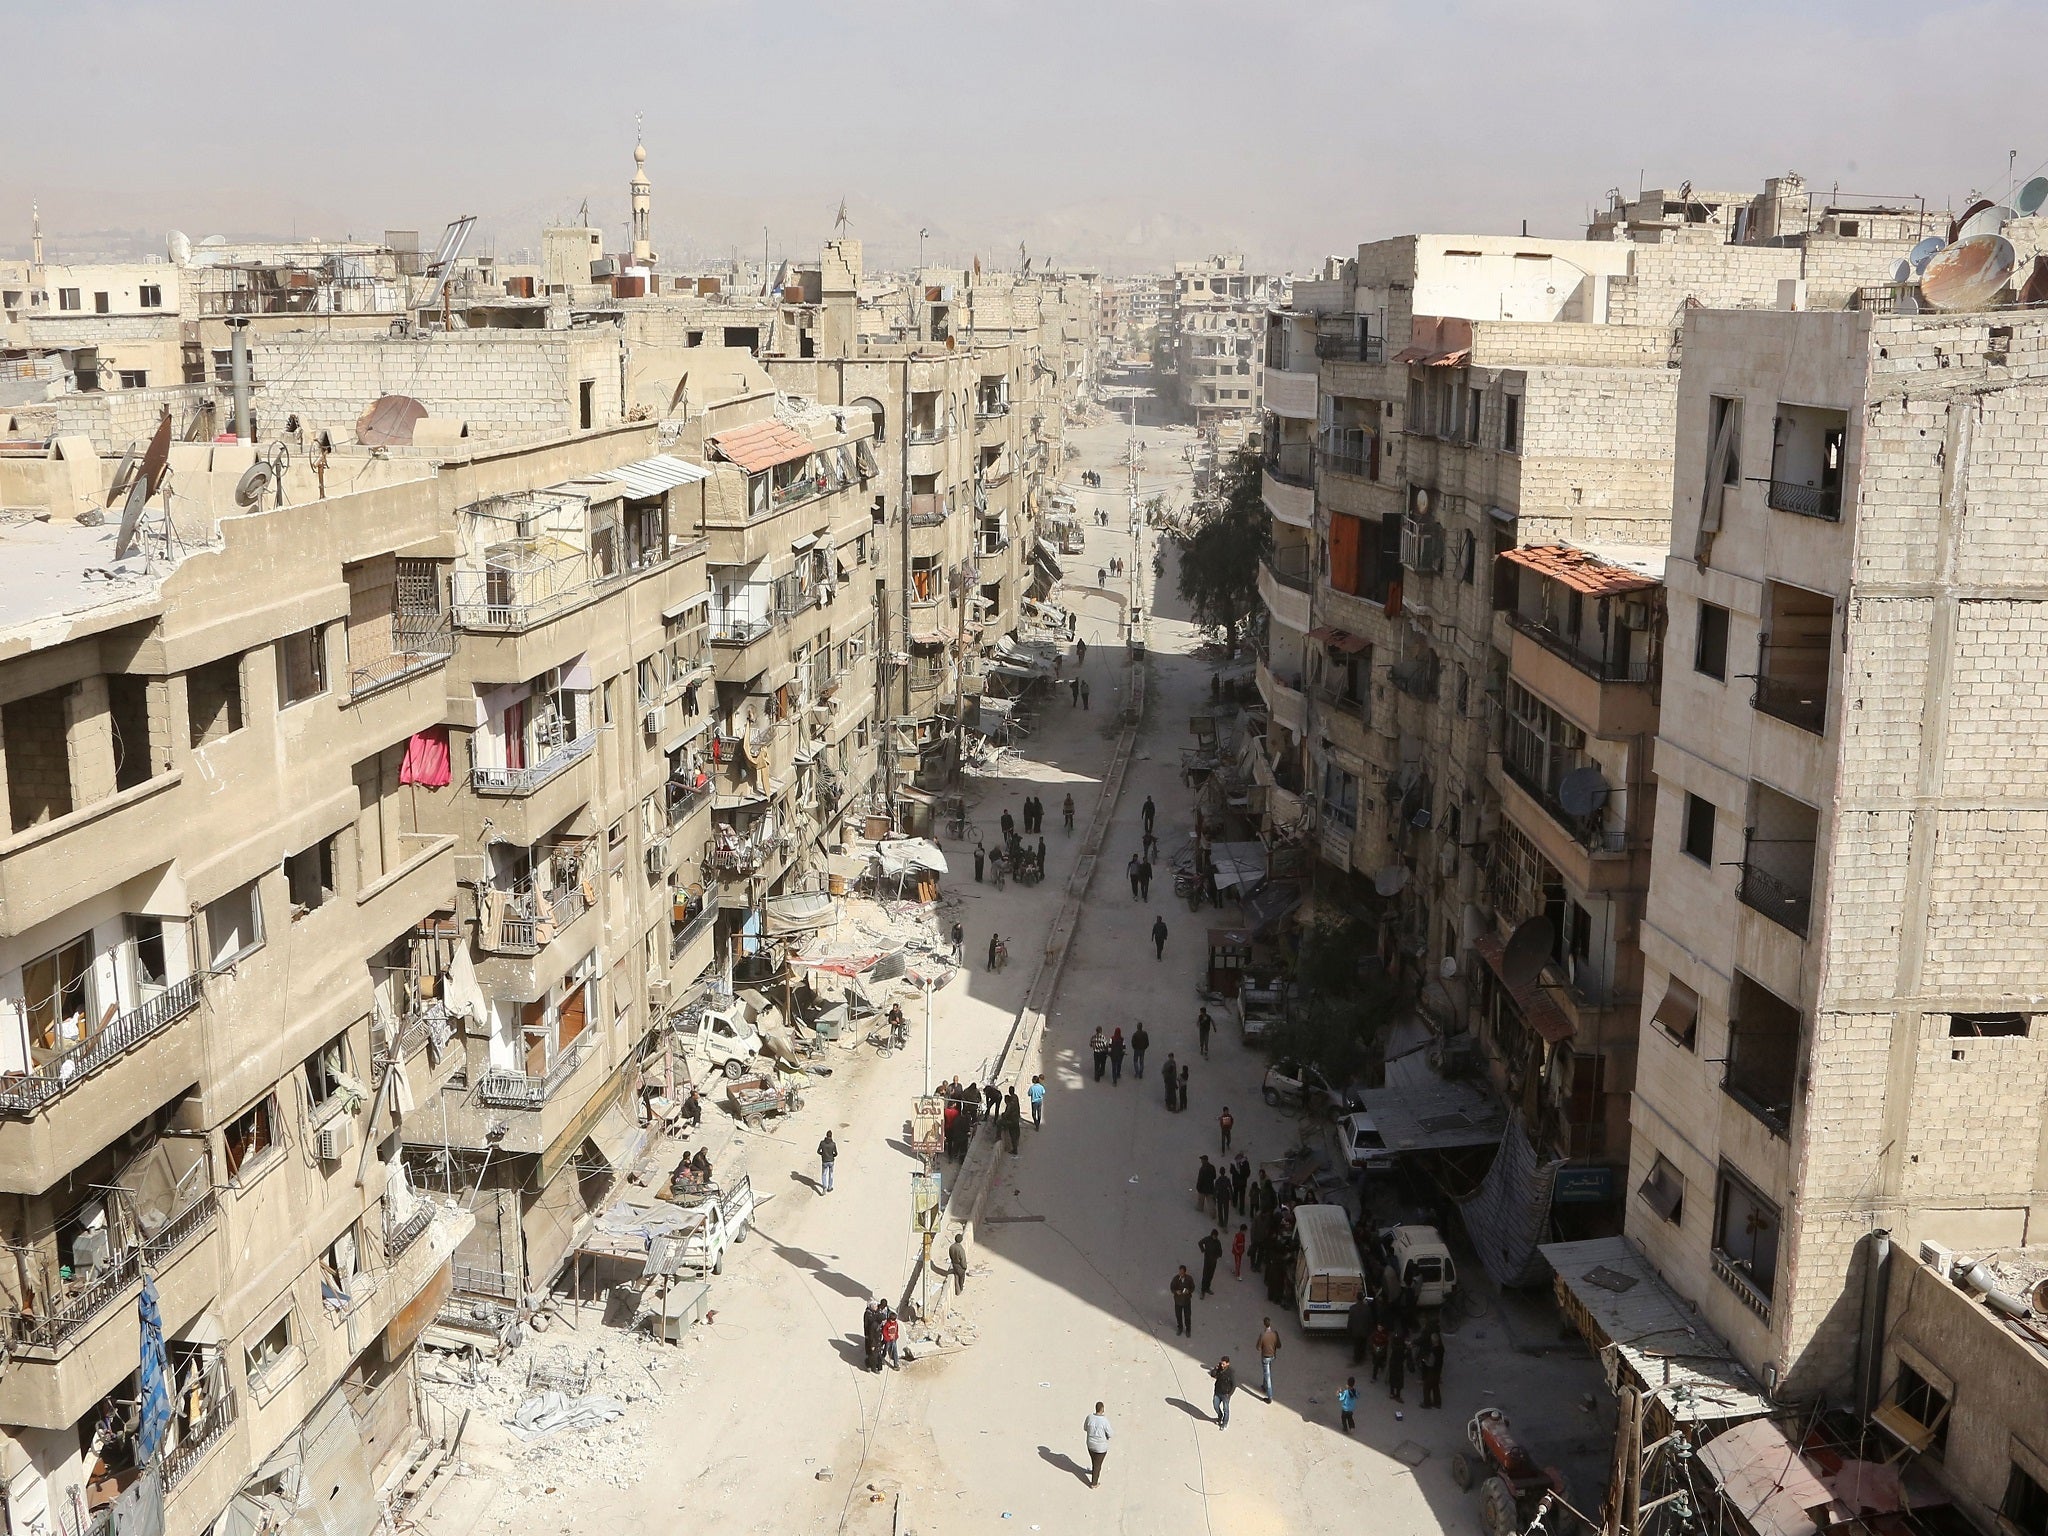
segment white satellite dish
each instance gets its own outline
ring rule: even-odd
[[[1446,954],[1439,964],[1439,975],[1446,980],[1456,977],[1459,967],[1457,959],[1454,955]]]
[[[1383,897],[1390,897],[1399,893],[1406,885],[1409,873],[1405,866],[1396,864],[1383,867],[1376,872],[1372,878],[1375,891]]]
[[[1923,273],[1928,264],[1945,246],[1947,242],[1939,235],[1929,235],[1918,242],[1911,248],[1906,259],[1915,273]]]
[[[2005,205],[1994,205],[1978,211],[1963,222],[1957,234],[1958,243],[1976,236],[1997,235],[2001,233],[2005,225],[2018,215],[2014,209]]]
[[[1896,284],[1903,284],[1911,282],[1916,275],[1915,270],[1910,260],[1902,259],[1894,267],[1891,281]]]

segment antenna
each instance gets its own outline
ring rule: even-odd
[[[1502,980],[1512,989],[1527,987],[1536,981],[1554,945],[1554,931],[1548,919],[1539,914],[1524,921],[1511,934],[1504,948],[1501,969]]]
[[[441,301],[457,260],[467,242],[476,222],[476,215],[464,215],[449,223],[434,257],[424,271],[435,280],[425,298],[417,307],[423,310],[430,310]]]
[[[148,500],[162,485],[167,469],[172,428],[170,412],[166,407],[161,413],[156,432],[143,456],[140,471],[135,474],[125,503],[112,558],[119,560],[132,553],[143,510]]]

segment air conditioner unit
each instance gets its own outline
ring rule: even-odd
[[[1919,1257],[1922,1263],[1933,1269],[1944,1281],[1949,1278],[1955,1266],[1955,1254],[1953,1250],[1939,1243],[1923,1240],[1919,1248]]]
[[[649,735],[656,735],[666,728],[666,705],[656,704],[646,710],[643,716],[643,732]]]
[[[653,978],[647,982],[647,995],[650,1006],[657,1007],[665,1007],[670,1000],[671,984],[667,978]]]
[[[352,1119],[345,1115],[338,1115],[318,1129],[315,1137],[317,1154],[320,1160],[328,1162],[338,1161],[353,1147],[354,1127]]]
[[[645,852],[647,872],[651,877],[658,878],[665,876],[670,870],[670,849],[666,840],[649,843]]]
[[[1649,603],[1639,600],[1623,601],[1621,608],[1621,622],[1625,628],[1637,631],[1645,631],[1651,627],[1651,609]]]

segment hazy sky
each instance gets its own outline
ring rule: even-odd
[[[540,224],[573,217],[584,198],[613,245],[622,242],[635,112],[644,113],[658,250],[675,267],[769,240],[777,257],[815,252],[843,195],[873,266],[912,257],[923,226],[930,260],[1011,265],[1020,239],[1040,258],[1128,271],[1221,248],[1295,270],[1375,236],[1417,229],[1575,234],[1610,186],[1748,188],[1791,168],[1822,190],[1959,199],[1975,188],[2003,192],[2011,149],[2022,177],[2048,158],[2048,4],[1804,0],[1357,3],[1353,0],[945,0],[720,0],[491,0],[370,6],[229,0],[0,0],[0,251],[26,253],[30,199],[40,199],[51,260],[121,231],[160,249],[163,232],[359,236],[415,226],[429,237],[457,213],[476,212],[501,254],[535,247]]]

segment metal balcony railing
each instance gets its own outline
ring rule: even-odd
[[[351,697],[364,694],[446,661],[454,652],[454,626],[448,612],[395,615],[393,621],[393,647],[389,654],[350,667],[349,690]]]
[[[905,433],[905,443],[913,445],[927,445],[943,442],[950,434],[950,428],[948,424],[913,423]]]
[[[163,1483],[167,1492],[177,1486],[235,1423],[238,1415],[238,1399],[234,1392],[222,1389],[216,1392],[205,1414],[197,1424],[186,1430],[178,1446],[164,1456],[162,1464]]]
[[[1628,844],[1626,824],[1620,819],[1608,816],[1605,806],[1589,817],[1574,816],[1564,808],[1539,771],[1519,760],[1511,746],[1502,753],[1503,771],[1526,793],[1539,804],[1549,817],[1579,845],[1594,854],[1615,854],[1627,852]]]
[[[1738,894],[1743,903],[1804,938],[1809,934],[1812,895],[1810,884],[1804,888],[1779,875],[1768,872],[1752,859],[1741,864],[1741,877]]]
[[[1275,580],[1297,591],[1307,592],[1311,586],[1310,563],[1310,550],[1305,546],[1287,546],[1270,549],[1261,556],[1262,563]]]
[[[1772,1305],[1770,1297],[1750,1280],[1741,1262],[1717,1247],[1712,1250],[1712,1265],[1714,1273],[1734,1291],[1743,1304],[1767,1324],[1771,1321]]]
[[[1265,471],[1276,479],[1299,488],[1310,488],[1313,478],[1313,452],[1311,444],[1301,443],[1278,445],[1266,454],[1264,464]]]
[[[1824,680],[1818,682],[1777,679],[1759,675],[1754,680],[1752,703],[1756,710],[1817,735],[1824,734],[1827,708],[1827,688]]]
[[[670,959],[675,959],[710,926],[716,921],[719,911],[720,889],[716,883],[706,883],[699,910],[679,925],[672,925]]]
[[[1839,487],[1818,487],[1773,479],[1768,482],[1767,501],[1772,508],[1820,520],[1839,521],[1841,513],[1841,495]]]
[[[385,1248],[387,1259],[394,1261],[404,1254],[432,1224],[435,1214],[434,1206],[423,1202],[403,1222],[387,1223],[385,1234]]]
[[[195,1009],[202,998],[203,974],[196,973],[169,985],[163,992],[114,1019],[94,1035],[20,1075],[0,1080],[0,1114],[30,1115]]]
[[[975,413],[977,420],[989,420],[1005,417],[1011,412],[1009,402],[980,400],[976,402]]]
[[[911,527],[928,528],[941,526],[950,514],[948,500],[944,496],[928,493],[919,493],[911,496],[908,518]]]
[[[502,796],[522,796],[530,794],[559,775],[591,752],[597,739],[597,732],[593,730],[562,745],[534,764],[521,768],[472,768],[472,788],[477,793]]]
[[[489,1107],[520,1110],[537,1110],[569,1080],[588,1053],[595,1032],[587,1028],[571,1045],[557,1054],[544,1073],[536,1075],[491,1069],[480,1080],[477,1090],[478,1101]]]
[[[767,617],[755,614],[750,607],[724,608],[716,607],[712,608],[710,641],[713,646],[746,646],[768,634],[772,628],[772,620]]]
[[[1319,359],[1345,361],[1354,361],[1377,364],[1385,361],[1385,337],[1336,334],[1322,334],[1316,338],[1316,355]]]
[[[1648,680],[1650,668],[1647,658],[1609,659],[1591,655],[1563,633],[1517,611],[1510,610],[1507,615],[1509,625],[1581,672],[1601,682],[1618,683],[1638,683]]]
[[[1376,441],[1361,449],[1333,446],[1326,446],[1320,450],[1320,460],[1323,468],[1327,471],[1359,478],[1375,480],[1379,479],[1379,456]]]
[[[218,1194],[210,1187],[155,1234],[111,1257],[93,1278],[55,1299],[47,1312],[33,1315],[0,1311],[0,1336],[13,1346],[60,1350],[93,1319],[115,1304],[146,1269],[155,1271],[213,1223],[218,1211]]]

